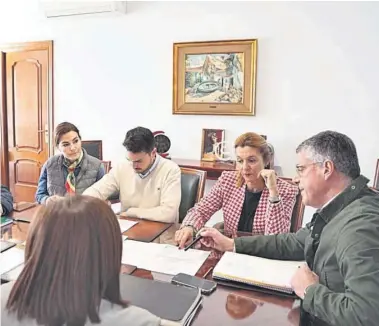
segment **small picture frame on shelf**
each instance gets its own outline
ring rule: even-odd
[[[225,130],[221,129],[203,129],[202,132],[201,155],[201,160],[204,161],[213,162],[218,160],[218,157],[222,157],[224,151],[225,135]]]

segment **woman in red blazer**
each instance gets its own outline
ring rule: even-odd
[[[237,237],[237,231],[250,232],[264,235],[290,232],[291,217],[298,192],[298,187],[287,182],[276,178],[275,171],[264,168],[270,160],[270,151],[264,138],[255,133],[249,132],[238,137],[235,142],[235,148],[237,159],[237,171],[224,171],[219,179],[206,196],[188,212],[182,223],[181,229],[175,233],[175,240],[181,249],[191,241],[196,234],[212,216],[216,212],[222,209],[224,220],[224,235],[231,237]]]

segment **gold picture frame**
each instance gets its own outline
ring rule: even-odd
[[[225,129],[210,129],[202,129],[201,153],[201,161],[214,162],[218,160],[216,154],[222,154],[218,152],[223,152],[224,145],[225,139]]]
[[[220,115],[255,116],[257,61],[257,39],[240,40],[174,43],[173,48],[173,114],[198,115]]]

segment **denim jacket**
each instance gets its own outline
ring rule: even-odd
[[[6,186],[1,185],[1,215],[6,215],[13,211],[13,197],[11,193]]]

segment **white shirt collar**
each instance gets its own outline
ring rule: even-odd
[[[320,208],[320,210],[324,208],[336,198],[340,193],[339,193],[333,197],[326,203]]]
[[[138,173],[138,174],[142,180],[143,179],[147,177],[147,176],[151,174],[158,164],[158,163],[160,159],[160,157],[157,153],[154,161],[154,162],[150,168],[143,174],[142,173]]]

